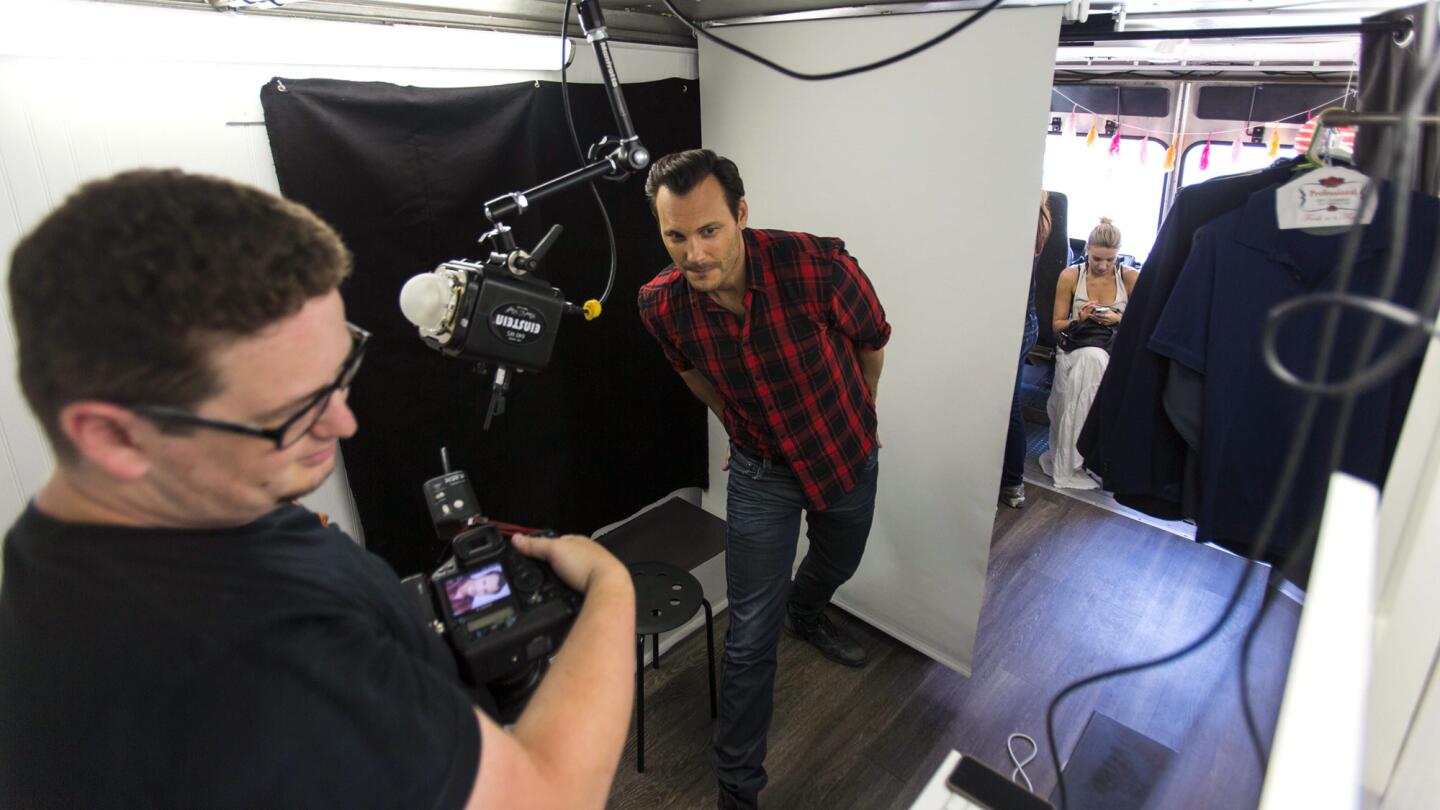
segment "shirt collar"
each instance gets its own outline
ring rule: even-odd
[[[1334,267],[1316,268],[1304,259],[1308,255],[1314,255],[1316,236],[1299,229],[1282,230],[1278,228],[1276,209],[1276,196],[1281,183],[1261,190],[1251,195],[1242,211],[1236,237],[1239,242],[1265,254],[1271,259],[1294,267],[1301,276],[1317,282],[1328,274]],[[1383,181],[1377,181],[1378,203],[1373,221],[1363,232],[1357,261],[1363,261],[1386,252],[1390,220],[1392,213],[1390,185]],[[1343,243],[1343,233],[1334,239],[1337,244]]]
[[[764,265],[760,258],[761,251],[758,246],[758,239],[754,231],[747,227],[742,230],[742,238],[745,250],[745,262],[747,281],[747,289],[756,291],[763,290],[766,277]]]

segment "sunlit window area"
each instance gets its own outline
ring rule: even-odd
[[[1113,155],[1108,152],[1109,140],[1100,137],[1088,146],[1083,133],[1072,136],[1052,134],[1047,136],[1043,181],[1045,189],[1063,193],[1068,197],[1067,229],[1070,238],[1084,240],[1102,216],[1111,219],[1122,233],[1121,253],[1132,255],[1142,263],[1148,255],[1159,226],[1165,187],[1164,159],[1167,145],[1158,139],[1150,138],[1142,161],[1142,137],[1122,137],[1119,152]]]
[[[1204,170],[1200,167],[1205,144],[1201,142],[1193,145],[1186,149],[1180,164],[1179,186],[1182,188],[1214,178],[1248,172],[1267,167],[1277,160],[1292,157],[1295,151],[1289,146],[1280,148],[1276,157],[1269,157],[1269,146],[1262,144],[1243,144],[1238,157],[1233,154],[1233,142],[1215,142],[1211,144],[1208,165]]]

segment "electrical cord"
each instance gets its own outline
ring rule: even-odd
[[[1254,573],[1265,569],[1255,564],[1269,546],[1283,507],[1291,493],[1318,409],[1318,397],[1306,395],[1305,402],[1295,426],[1276,488],[1248,554],[1245,568],[1220,614],[1202,634],[1187,645],[1164,656],[1098,673],[1071,683],[1059,692],[1047,707],[1046,728],[1052,763],[1056,770],[1061,810],[1065,810],[1069,799],[1054,733],[1054,715],[1060,704],[1068,695],[1094,683],[1164,665],[1185,657],[1209,643],[1230,620],[1242,599]],[[1363,228],[1354,227],[1347,232],[1336,277],[1336,289],[1347,289],[1359,248]],[[1329,364],[1338,325],[1338,317],[1330,317],[1327,322],[1317,361],[1318,377],[1323,379]],[[1376,186],[1367,186],[1362,206],[1367,204]]]
[[[1363,228],[1351,228],[1342,248],[1334,292],[1311,295],[1277,306],[1266,319],[1264,348],[1266,365],[1284,382],[1300,390],[1306,397],[1276,489],[1247,558],[1253,564],[1269,547],[1284,504],[1289,499],[1322,396],[1345,396],[1339,413],[1329,469],[1337,468],[1348,433],[1349,418],[1360,393],[1406,366],[1435,329],[1436,309],[1440,307],[1440,273],[1431,277],[1424,315],[1393,304],[1388,300],[1398,282],[1400,258],[1394,246],[1403,243],[1408,207],[1397,203],[1382,298],[1345,293],[1353,276]],[[1067,795],[1054,732],[1054,715],[1060,703],[1073,692],[1100,681],[1164,665],[1189,655],[1209,642],[1233,616],[1258,565],[1247,565],[1218,619],[1192,643],[1162,657],[1102,672],[1071,683],[1052,699],[1046,712],[1046,736],[1057,777],[1061,810],[1066,807]],[[1342,383],[1326,384],[1340,320],[1339,304],[1361,308],[1406,327],[1401,346],[1380,362],[1360,371],[1384,327],[1382,321],[1372,321],[1354,361],[1358,373]],[[894,64],[943,42],[984,18],[1004,1],[994,0],[942,34],[903,52],[864,65],[823,73],[808,73],[792,70],[709,32],[681,13],[670,0],[663,0],[671,13],[695,34],[793,79],[809,81],[831,80],[856,75]],[[1328,305],[1313,381],[1307,381],[1290,372],[1280,362],[1274,344],[1283,321],[1305,307]],[[1246,690],[1246,667],[1252,643],[1272,598],[1269,588],[1247,631],[1241,654],[1241,685],[1246,724],[1263,770],[1266,758]],[[1006,741],[1015,772],[1034,791],[1024,767],[1038,755],[1038,745],[1025,734],[1012,734]],[[617,260],[613,230],[602,201],[592,181],[591,189],[603,216],[611,248],[611,273],[602,303],[613,288]],[[562,90],[566,116],[577,158],[583,161],[570,107],[565,68],[562,64]],[[1316,532],[1308,530],[1284,567],[1289,574],[1314,544]],[[1397,176],[1408,179],[1391,185],[1398,202],[1408,199],[1410,169]],[[1027,740],[1036,748],[1023,762],[1014,752],[1013,743],[1016,738]],[[1417,92],[1407,108],[1408,132],[1426,94]],[[1401,167],[1413,167],[1413,142],[1402,149]],[[1427,66],[1425,87],[1433,87],[1440,59]],[[1386,149],[1381,164],[1393,159],[1395,138],[1390,138]],[[562,30],[563,39],[572,1],[567,0]],[[1367,204],[1376,184],[1370,184],[1362,204]]]
[[[1344,292],[1310,294],[1279,305],[1268,315],[1262,340],[1265,362],[1271,373],[1290,386],[1311,394],[1349,397],[1362,392],[1397,372],[1411,361],[1418,350],[1427,343],[1433,329],[1434,315],[1426,316],[1420,312],[1389,303],[1394,289],[1386,288],[1376,297]],[[1330,313],[1338,315],[1337,305],[1346,305],[1365,310],[1403,326],[1408,330],[1400,346],[1379,362],[1366,368],[1358,365],[1352,377],[1337,383],[1304,380],[1283,365],[1278,356],[1278,332],[1284,321],[1300,311],[1319,305],[1328,305]],[[1402,111],[1401,122],[1396,128],[1401,145],[1394,169],[1392,223],[1385,277],[1391,285],[1397,283],[1409,217],[1408,197],[1412,187],[1420,137],[1416,129],[1416,120],[1440,77],[1440,58],[1433,58],[1426,66],[1412,98]],[[1384,322],[1372,319],[1366,332],[1371,351]],[[1368,356],[1367,352],[1357,355],[1357,364]],[[1392,140],[1390,130],[1384,136]]]
[[[678,10],[671,0],[662,0],[673,16],[689,28],[696,36],[703,37],[727,49],[791,78],[807,81],[820,81],[836,79],[861,74],[897,63],[937,45],[954,36],[982,19],[1005,0],[993,0],[965,19],[938,35],[918,45],[900,53],[858,66],[822,73],[807,73],[787,68],[747,49],[714,35]]]
[[[1100,681],[1167,664],[1192,653],[1212,640],[1231,619],[1243,596],[1252,574],[1261,567],[1250,564],[1245,569],[1220,615],[1206,631],[1188,645],[1165,656],[1099,673],[1071,683],[1052,699],[1046,712],[1046,731],[1052,762],[1056,770],[1061,810],[1066,806],[1067,795],[1054,732],[1054,715],[1062,700],[1075,691]],[[1302,391],[1304,402],[1275,491],[1248,555],[1250,563],[1257,561],[1270,545],[1283,507],[1291,494],[1318,412],[1321,396],[1309,391]],[[1335,275],[1334,295],[1346,295],[1353,275],[1364,228],[1352,227],[1346,235]],[[1327,380],[1341,313],[1332,306],[1327,314],[1317,355],[1315,381]],[[1379,163],[1388,166],[1395,158],[1396,137],[1386,137]],[[1249,705],[1246,705],[1248,729],[1256,746],[1257,757],[1263,755]],[[1263,603],[1246,635],[1252,639],[1264,609]],[[1361,204],[1367,206],[1378,184],[1368,185]],[[1387,276],[1381,290],[1393,290],[1395,284],[1390,277],[1392,268],[1387,266]],[[1407,110],[1423,105],[1424,95],[1417,92]],[[1404,230],[1399,227],[1391,234],[1392,243],[1403,242]],[[1343,440],[1332,448],[1332,459],[1343,453]],[[1297,551],[1314,541],[1309,531]],[[1432,277],[1432,285],[1440,293],[1440,279]],[[1378,333],[1381,325],[1373,322],[1371,331]],[[1362,362],[1367,353],[1357,354],[1357,364]],[[1408,191],[1408,178],[1401,186]],[[1341,409],[1348,414],[1353,406]],[[1291,565],[1299,558],[1292,555]],[[1397,227],[1404,221],[1392,221]],[[1265,762],[1262,757],[1260,764],[1263,771]],[[1245,674],[1242,666],[1242,688]]]
[[[561,51],[561,78],[562,106],[575,155],[580,166],[585,166],[585,159],[579,140],[573,117],[568,89],[568,63],[565,57],[565,47],[568,40],[567,29],[574,0],[566,0],[560,29]],[[587,183],[599,210],[607,237],[609,252],[609,271],[604,291],[598,300],[602,305],[606,302],[614,287],[617,273],[618,261],[617,243],[612,223],[607,210],[593,180]]]
[[[1335,437],[1325,469],[1326,477],[1340,466],[1357,400],[1366,390],[1414,363],[1416,354],[1436,333],[1435,320],[1440,310],[1440,229],[1429,223],[1437,236],[1432,255],[1432,265],[1417,311],[1392,303],[1403,265],[1405,240],[1409,226],[1409,201],[1418,160],[1418,118],[1440,78],[1440,48],[1424,55],[1414,93],[1402,110],[1400,124],[1392,131],[1386,131],[1383,152],[1392,152],[1395,140],[1401,144],[1391,172],[1388,157],[1381,163],[1395,179],[1391,184],[1393,217],[1386,265],[1378,298],[1342,292],[1307,296],[1308,301],[1293,301],[1275,308],[1267,319],[1264,349],[1266,364],[1277,377],[1313,397],[1341,396],[1335,419]],[[1351,373],[1343,382],[1328,386],[1311,385],[1297,378],[1280,364],[1274,343],[1279,324],[1289,314],[1317,303],[1327,304],[1336,315],[1341,304],[1355,307],[1379,316],[1368,321],[1352,365]],[[1261,740],[1248,687],[1248,671],[1253,645],[1266,612],[1275,598],[1269,591],[1246,632],[1241,650],[1239,681],[1246,728],[1263,768],[1269,752]],[[1290,576],[1307,558],[1318,539],[1318,526],[1311,525],[1283,567],[1282,576]],[[1387,320],[1406,329],[1394,349],[1379,362],[1370,361]],[[1430,21],[1439,3],[1430,0]]]
[[[677,9],[670,0],[663,0],[671,13],[694,33],[789,77],[809,81],[830,80],[856,75],[897,63],[922,52],[954,36],[982,19],[1005,0],[993,0],[970,16],[935,37],[905,51],[867,64],[831,72],[811,74],[792,70],[710,33]],[[568,25],[574,0],[567,0],[562,18],[560,34],[562,54],[561,80],[562,100],[567,125],[578,161],[582,166],[585,162],[574,123],[568,90],[568,65],[564,58]],[[606,287],[599,299],[604,304],[613,290],[617,274],[618,256],[616,240],[611,219],[595,184],[592,180],[587,184],[600,211],[609,246],[610,264]]]
[[[1007,738],[1007,749],[1011,761],[1014,766],[1011,776],[1011,781],[1017,781],[1017,777],[1023,780],[1027,790],[1034,794],[1034,787],[1023,767],[1033,761],[1038,756],[1038,745],[1034,739],[1023,733],[1016,732],[1011,734]],[[1031,745],[1032,749],[1028,757],[1022,758],[1018,756],[1014,748],[1014,742],[1018,739],[1023,740]]]

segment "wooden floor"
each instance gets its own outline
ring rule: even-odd
[[[782,637],[767,766],[771,782],[760,798],[765,808],[908,808],[950,748],[958,749],[1009,773],[1006,737],[1022,731],[1040,742],[1040,756],[1027,769],[1039,793],[1048,796],[1056,783],[1044,729],[1046,706],[1059,690],[1075,679],[1174,650],[1197,636],[1217,618],[1243,569],[1243,560],[1034,487],[1024,510],[999,509],[994,533],[987,591],[970,679],[961,676],[835,609],[832,617],[868,644],[872,660],[860,671],[833,665],[803,643]],[[1254,576],[1240,609],[1215,641],[1194,655],[1168,666],[1104,682],[1068,697],[1056,716],[1061,759],[1067,759],[1092,711],[1097,710],[1178,751],[1147,806],[1157,808],[1247,808],[1257,806],[1262,775],[1240,714],[1237,666],[1239,642],[1260,601],[1262,586]],[[711,767],[703,633],[679,643],[646,678],[646,774],[636,774],[633,729],[611,795],[610,808],[714,808],[717,791]],[[1273,728],[1298,619],[1298,605],[1279,598],[1266,617],[1253,655],[1250,684],[1267,743]],[[717,656],[727,617],[716,618]]]

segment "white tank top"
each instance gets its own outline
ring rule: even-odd
[[[1087,273],[1085,264],[1079,266],[1078,278],[1072,302],[1071,319],[1077,321],[1081,309],[1089,302],[1086,286]],[[1123,283],[1122,266],[1117,262],[1115,269],[1116,300],[1107,306],[1118,313],[1123,314],[1128,302],[1128,296]]]

